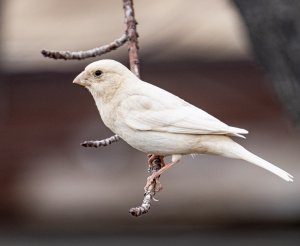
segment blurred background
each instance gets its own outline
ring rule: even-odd
[[[231,125],[247,129],[250,133],[246,140],[236,139],[243,146],[294,175],[295,183],[287,183],[264,170],[242,161],[210,156],[185,157],[179,164],[165,173],[161,179],[164,190],[156,195],[160,202],[153,202],[150,213],[139,218],[133,218],[128,213],[129,208],[141,204],[147,173],[146,156],[122,141],[105,148],[87,149],[80,146],[81,141],[108,137],[113,135],[102,123],[92,98],[86,90],[72,84],[74,77],[89,63],[99,58],[80,61],[57,61],[41,57],[41,49],[66,50],[84,50],[103,45],[120,36],[125,30],[122,1],[88,0],[84,1],[74,0],[1,0],[0,5],[0,169],[0,245],[79,245],[118,244],[145,245],[172,243],[179,246],[183,243],[209,245],[298,245],[300,238],[299,224],[300,220],[299,149],[300,96],[299,92],[300,22],[298,15],[300,8],[298,1],[197,0],[135,1],[135,10],[138,23],[142,78],[179,96]],[[128,65],[127,47],[123,47],[102,57],[115,59]]]

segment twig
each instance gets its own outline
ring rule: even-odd
[[[153,199],[155,195],[155,192],[153,190],[156,188],[152,188],[156,185],[152,184],[149,188],[151,187],[150,191],[146,191],[144,195],[144,198],[142,204],[140,206],[136,207],[130,209],[129,212],[132,216],[138,217],[142,215],[147,213],[150,210],[151,204],[150,204]]]
[[[133,73],[138,77],[140,78],[140,65],[138,51],[139,48],[138,43],[138,38],[139,36],[136,29],[137,22],[135,18],[133,5],[133,1],[131,0],[123,0],[123,6],[125,18],[126,30],[126,37],[127,37],[125,42],[128,41],[128,48],[129,58],[130,68]],[[81,145],[85,147],[95,147],[94,144],[93,144],[88,141],[85,142],[81,144]],[[110,139],[118,137],[117,135],[112,136],[112,137],[98,141],[98,143],[102,143]],[[92,146],[88,146],[82,145],[88,142]],[[105,146],[109,145],[108,144],[104,145],[101,144],[96,147]]]
[[[118,48],[125,44],[127,42],[128,38],[126,34],[123,34],[121,37],[108,44],[102,46],[97,48],[92,49],[85,51],[78,51],[74,52],[70,51],[56,51],[42,50],[41,53],[46,57],[55,59],[74,60],[80,60],[92,57],[100,56]]]
[[[133,5],[133,1],[131,0],[123,0],[123,7],[125,15],[125,22],[127,27],[126,32],[126,33],[128,37],[128,46],[129,56],[130,68],[133,73],[138,77],[140,78],[140,65],[138,52],[139,48],[138,43],[138,38],[139,36],[136,29],[137,22],[135,18]]]
[[[83,141],[85,142],[81,143],[81,146],[86,147],[92,147],[97,148],[103,146],[104,146],[104,147],[109,145],[120,140],[120,137],[117,135],[113,135],[115,136],[112,136],[108,138],[101,140],[95,140]]]
[[[136,28],[137,22],[135,16],[133,4],[133,0],[123,0],[123,7],[125,15],[125,22],[127,27],[126,32],[128,39],[128,49],[129,55],[130,69],[136,76],[140,78],[140,66],[138,50],[139,50],[138,41],[139,36]],[[144,194],[144,198],[141,206],[129,209],[129,213],[137,217],[148,212],[150,208],[151,204],[150,204],[154,197],[156,193],[161,190],[161,186],[158,180],[159,179],[155,179],[151,185],[147,189]],[[150,176],[154,172],[159,170],[161,167],[162,161],[161,157],[149,155],[148,160],[150,167]]]
[[[128,42],[128,47],[130,67],[131,71],[140,79],[140,65],[138,52],[139,48],[138,43],[138,38],[139,36],[136,29],[137,22],[135,18],[133,4],[133,0],[123,0],[123,6],[125,17],[126,28],[126,32],[121,37],[106,45],[96,48],[85,51],[79,51],[75,52],[67,51],[56,51],[42,50],[42,54],[46,57],[55,59],[74,60],[80,60],[92,57],[100,56],[111,51],[116,49]],[[151,202],[154,198],[155,194],[161,190],[161,186],[158,176],[151,184],[147,189],[144,194],[144,198],[142,204],[138,207],[132,208],[128,211],[134,216],[139,216],[148,212],[151,206]],[[102,140],[90,141],[84,141],[81,145],[85,147],[94,147],[107,146],[113,143],[113,142],[117,142],[120,138],[117,134],[113,136]],[[158,171],[162,166],[164,164],[162,156],[148,155],[149,171],[150,175]]]
[[[144,198],[141,205],[137,207],[131,208],[129,211],[130,214],[136,217],[140,216],[147,213],[150,210],[151,206],[151,201],[155,199],[154,198],[155,194],[161,190],[161,185],[157,177],[157,179],[153,181],[144,194]],[[151,175],[161,169],[162,165],[162,159],[160,159],[164,157],[155,156],[155,157],[151,163],[151,165],[148,170],[150,174]],[[150,159],[153,156],[151,155],[147,157]]]

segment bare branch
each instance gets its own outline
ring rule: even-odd
[[[125,14],[125,22],[127,26],[126,33],[128,37],[129,58],[131,71],[138,77],[140,78],[140,65],[138,52],[139,48],[138,43],[138,38],[139,36],[136,29],[137,22],[135,18],[133,5],[133,1],[131,0],[123,0],[123,6]]]
[[[136,28],[137,22],[135,18],[133,5],[133,1],[131,0],[123,0],[123,6],[125,17],[125,22],[127,27],[126,30],[126,39],[124,43],[128,40],[128,44],[129,48],[128,47],[129,56],[130,68],[133,73],[138,77],[140,78],[140,66],[138,50],[139,50],[138,43],[138,34]],[[112,136],[112,137],[92,143],[91,141],[85,141],[84,143],[80,144],[85,147],[94,147],[107,146],[108,144],[104,145],[103,143],[109,139],[116,137],[119,137],[116,135]],[[58,59],[58,58],[52,57],[50,58]],[[59,58],[61,59],[67,59],[65,58]],[[95,50],[96,49],[92,49],[91,51]],[[107,52],[111,51],[112,50],[108,50]],[[56,55],[56,53],[53,54]]]
[[[156,199],[154,199],[155,194],[161,190],[162,188],[161,184],[158,179],[155,179],[147,189],[144,194],[144,198],[141,205],[137,207],[131,208],[129,211],[130,214],[136,217],[138,217],[142,215],[147,213],[150,210],[151,206],[151,201]],[[163,157],[161,156],[148,155],[149,170],[150,176],[154,173],[161,169],[162,165],[164,165]]]
[[[127,27],[126,32],[128,39],[128,47],[130,67],[131,71],[140,79],[140,65],[139,56],[138,49],[139,51],[138,40],[139,35],[138,35],[136,27],[137,23],[135,17],[133,5],[133,0],[123,0],[123,7],[125,15],[125,22]],[[150,210],[151,202],[154,198],[155,194],[161,190],[161,185],[157,177],[151,184],[147,189],[144,194],[144,198],[142,203],[139,207],[131,208],[129,211],[130,214],[137,217],[146,213]],[[150,176],[155,172],[162,168],[163,163],[164,164],[162,156],[148,155],[148,161],[150,168],[149,167],[150,172]]]
[[[141,205],[137,207],[131,208],[129,211],[130,214],[136,217],[138,217],[142,215],[147,213],[150,209],[150,204],[153,199],[155,192],[148,191],[144,194],[144,198],[143,201]],[[153,188],[150,189],[153,190]],[[153,186],[155,185],[150,185]]]
[[[115,136],[112,136],[108,138],[101,140],[95,140],[83,141],[85,142],[81,143],[81,146],[86,147],[92,147],[97,148],[103,146],[104,146],[104,147],[109,145],[120,140],[121,138],[117,135],[113,135]]]
[[[139,50],[138,43],[138,34],[136,28],[137,22],[135,18],[133,5],[133,1],[131,0],[123,0],[123,7],[125,16],[126,32],[127,37],[125,43],[128,39],[128,44],[129,48],[128,48],[130,67],[131,71],[138,77],[140,78],[140,66],[138,50]],[[107,139],[103,139],[105,140],[101,140],[99,142],[103,143],[103,141],[105,142]],[[84,145],[83,144],[89,141],[85,141],[82,145],[82,146],[87,147],[89,147]],[[116,134],[108,139],[112,138],[117,136]],[[95,147],[94,144],[90,143],[92,147]],[[106,145],[100,145],[97,147],[102,146],[108,146]],[[63,59],[65,58],[60,58]]]
[[[104,45],[100,47],[91,49],[86,51],[79,51],[75,52],[69,51],[56,51],[42,50],[41,53],[46,57],[52,58],[54,59],[75,60],[80,60],[92,57],[100,56],[118,48],[125,44],[127,42],[128,38],[126,34],[123,34],[121,37],[108,44]]]
[[[126,33],[119,38],[108,44],[100,47],[85,51],[74,52],[68,51],[55,51],[43,50],[41,53],[46,57],[55,59],[74,60],[80,60],[91,57],[95,57],[107,53],[120,47],[128,41],[128,47],[130,67],[131,71],[140,79],[140,66],[138,50],[139,50],[138,41],[138,35],[136,27],[137,23],[134,12],[133,4],[133,0],[123,0],[123,6],[125,17],[126,29]],[[160,191],[162,187],[159,181],[160,176],[153,180],[151,184],[146,188],[142,205],[128,210],[132,215],[137,217],[148,212],[150,210],[151,202],[154,198],[155,194]],[[120,138],[117,134],[113,136],[102,140],[92,140],[81,143],[82,146],[87,147],[94,147],[107,146],[120,140]],[[160,170],[164,164],[163,156],[148,155],[149,170],[150,175],[147,180],[151,177],[151,175]]]

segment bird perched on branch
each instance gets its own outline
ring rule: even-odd
[[[244,138],[243,134],[247,134],[249,132],[243,129],[229,126],[211,115],[176,96],[160,88],[145,82],[136,77],[128,68],[116,61],[112,60],[100,60],[90,64],[77,76],[73,82],[82,86],[88,89],[92,95],[95,101],[101,117],[104,123],[107,127],[133,147],[143,152],[161,156],[172,156],[172,161],[150,176],[146,186],[147,187],[165,171],[180,160],[183,155],[192,154],[213,154],[231,158],[240,159],[247,161],[265,169],[277,175],[287,181],[293,181],[293,176],[276,166],[253,154],[231,139],[231,137],[240,137]]]

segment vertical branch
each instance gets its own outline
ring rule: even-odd
[[[135,16],[133,5],[133,0],[123,0],[123,7],[125,15],[125,22],[127,27],[126,32],[128,39],[128,48],[129,56],[130,70],[140,79],[140,68],[138,39],[139,35],[138,35],[136,26],[137,22]],[[159,191],[161,186],[157,178],[147,189],[144,194],[144,198],[142,203],[140,206],[130,209],[129,213],[137,217],[148,212],[150,208],[150,202],[154,199],[155,193]],[[150,176],[154,172],[158,171],[161,168],[162,160],[159,156],[150,157],[153,155],[149,155],[148,158],[149,165],[151,166],[150,171]]]
[[[137,22],[135,18],[134,10],[133,5],[133,0],[123,0],[123,6],[125,14],[125,22],[127,27],[126,32],[126,34],[128,38],[128,48],[129,56],[130,68],[133,73],[138,77],[140,78],[140,66],[138,50],[139,50],[138,42],[138,38],[139,36],[136,29]]]
[[[126,31],[124,35],[110,43],[97,48],[92,49],[84,51],[77,51],[73,52],[69,51],[59,51],[43,50],[42,53],[45,57],[56,59],[72,60],[76,59],[78,60],[85,59],[91,57],[101,56],[103,54],[107,53],[120,47],[127,42],[128,46],[130,69],[139,79],[140,77],[140,68],[138,38],[139,36],[136,28],[137,22],[135,18],[133,4],[133,0],[123,0],[123,6],[125,17]],[[149,185],[145,191],[143,202],[139,207],[131,208],[129,212],[134,216],[139,216],[148,212],[150,208],[150,204],[154,197],[156,193],[161,190],[161,185],[158,177]],[[87,147],[95,147],[106,146],[118,141],[120,137],[116,135],[99,141],[98,140],[86,141],[81,144],[82,146]],[[148,159],[149,169],[150,175],[158,171],[164,165],[163,156],[148,155]]]
[[[159,178],[155,179],[145,191],[144,196],[144,198],[141,205],[137,207],[134,207],[129,210],[129,213],[133,216],[138,217],[149,212],[149,211],[151,207],[151,201],[156,199],[154,199],[154,197],[156,193],[160,191],[162,187],[158,179]],[[148,170],[150,174],[150,176],[154,173],[158,171],[162,168],[162,164],[164,165],[163,157],[162,156],[158,156],[148,155],[149,168]]]

